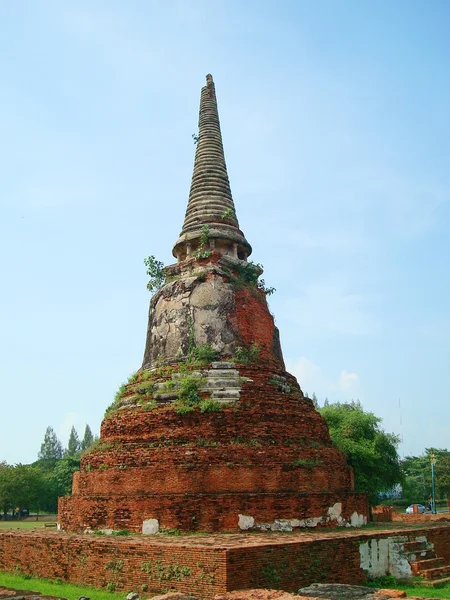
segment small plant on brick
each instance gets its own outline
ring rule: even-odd
[[[260,353],[260,349],[259,345],[255,342],[253,342],[250,347],[240,346],[236,347],[233,359],[236,363],[247,364],[252,363],[258,360]]]
[[[211,252],[208,248],[209,237],[210,233],[209,225],[205,224],[202,228],[198,246],[197,250],[192,253],[193,257],[198,260],[207,258],[211,256]]]
[[[190,362],[196,362],[204,364],[210,363],[214,361],[216,357],[216,352],[211,346],[207,344],[202,344],[204,345],[194,346],[187,357]]]
[[[152,572],[152,566],[150,561],[146,562],[142,562],[141,565],[141,571],[146,573],[150,575]]]
[[[166,278],[164,267],[164,263],[157,260],[153,255],[144,259],[144,263],[147,269],[146,273],[150,278],[147,284],[147,289],[152,293],[154,293],[160,289],[164,285]]]
[[[199,406],[201,413],[215,412],[219,412],[222,410],[222,406],[218,401],[211,399],[205,399],[200,402]]]
[[[124,560],[109,560],[104,567],[105,570],[107,570],[115,572],[121,572],[123,568],[124,564]]]
[[[236,219],[236,216],[234,210],[230,208],[228,208],[224,210],[221,216],[221,220],[225,221],[228,220],[232,220]]]
[[[186,376],[180,379],[180,385],[178,393],[178,398],[175,404],[175,409],[178,414],[184,414],[192,411],[200,404],[201,400],[199,393],[201,379],[193,376]]]
[[[146,402],[143,402],[141,405],[143,410],[149,412],[153,410],[158,407],[157,401],[152,399]]]
[[[293,466],[303,466],[308,468],[312,468],[323,464],[323,462],[318,460],[305,460],[300,458],[295,460],[292,463]]]

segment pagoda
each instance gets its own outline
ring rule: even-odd
[[[158,274],[160,286],[151,298],[145,352],[142,366],[120,389],[102,421],[100,442],[81,458],[81,470],[74,475],[72,496],[59,499],[59,527],[66,531],[129,531],[150,534],[171,530],[192,531],[289,530],[301,527],[362,525],[368,518],[367,496],[354,492],[352,470],[347,464],[344,454],[332,444],[326,422],[300,388],[295,378],[286,372],[278,332],[265,297],[271,292],[260,278],[262,267],[247,260],[253,249],[240,228],[230,187],[223,148],[214,82],[209,74],[201,91],[199,126],[192,182],[183,226],[172,252],[177,261]]]

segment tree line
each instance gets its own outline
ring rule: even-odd
[[[391,492],[396,485],[400,491],[401,497],[396,501],[401,504],[427,503],[431,500],[432,490],[431,457],[435,458],[436,499],[446,502],[450,502],[450,452],[446,449],[426,448],[420,456],[408,456],[401,459],[398,453],[398,446],[400,442],[400,436],[386,432],[381,428],[382,419],[369,412],[365,411],[359,401],[329,403],[327,397],[321,407],[316,395],[312,394],[311,398],[316,408],[326,420],[331,437],[336,446],[344,452],[348,464],[353,467],[355,476],[355,491],[367,493],[371,505],[378,504],[385,493],[387,503],[392,503]]]
[[[96,440],[93,435],[90,426],[86,425],[83,436],[81,440],[73,425],[70,433],[67,448],[64,448],[52,427],[48,426],[37,459],[34,463],[26,465],[21,464],[9,465],[5,462],[0,462],[0,510],[3,514],[3,519],[7,518],[8,514],[15,518],[21,518],[24,512],[46,512],[53,513],[57,511],[58,497],[66,495],[71,493],[72,479],[73,473],[80,469],[80,460],[82,453],[92,447]]]

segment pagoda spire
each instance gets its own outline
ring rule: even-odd
[[[206,84],[201,91],[199,118],[199,131],[196,140],[197,147],[188,204],[182,230],[173,250],[173,254],[180,262],[189,257],[193,251],[199,247],[202,233],[207,232],[210,248],[239,259],[246,260],[252,249],[239,227],[229,182],[222,141],[215,89],[212,77],[209,73],[206,77]]]

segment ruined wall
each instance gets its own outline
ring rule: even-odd
[[[104,420],[101,431],[101,444],[82,458],[81,471],[74,479],[73,496],[60,501],[60,523],[64,530],[77,530],[107,528],[141,531],[144,520],[157,519],[160,527],[184,530],[239,531],[239,514],[253,518],[256,525],[273,524],[277,519],[302,521],[311,520],[311,526],[343,525],[355,519],[354,514],[368,516],[366,496],[352,492],[352,474],[342,453],[332,444],[326,424],[309,399],[303,397],[294,377],[266,366],[237,365],[242,382],[239,401],[222,406],[218,412],[203,413],[198,409],[186,414],[178,414],[170,403],[149,411],[137,406],[115,411]],[[338,517],[329,519],[329,509],[340,503],[342,507]]]
[[[256,342],[260,351],[259,360],[277,362],[279,366],[284,367],[278,331],[268,308],[265,293],[254,283],[250,285],[234,270],[235,262],[217,252],[212,252],[208,259],[198,260],[191,259],[168,267],[167,281],[151,300],[150,305],[146,346],[143,363],[144,368],[176,362],[186,358],[193,343],[197,345],[210,345],[221,358],[230,358],[238,346],[250,346]],[[241,260],[240,268],[245,270],[245,263]]]
[[[362,584],[367,580],[359,549],[368,543],[376,548],[396,535],[413,540],[422,535],[434,544],[437,554],[450,562],[450,526],[409,531],[361,532],[350,531],[309,535],[287,534],[222,536],[211,538],[163,536],[151,539],[140,536],[121,537],[28,532],[0,532],[0,570],[21,572],[50,579],[60,578],[64,581],[126,591],[130,590],[141,592],[143,586],[147,586],[149,595],[173,589],[208,599],[219,593],[236,589],[255,588],[276,588],[292,591],[315,582]]]

